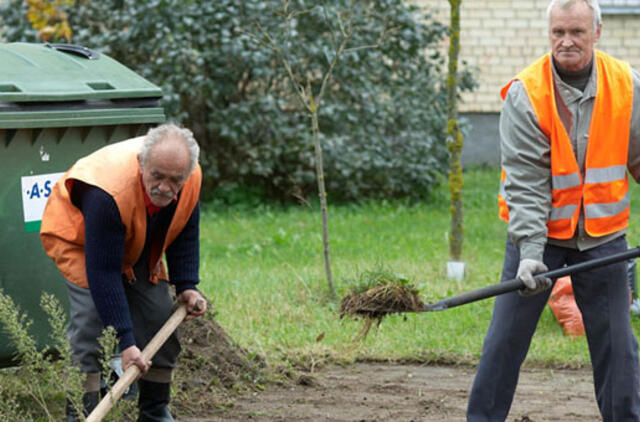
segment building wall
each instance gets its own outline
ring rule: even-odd
[[[476,75],[480,86],[472,93],[463,95],[463,100],[460,104],[460,112],[499,112],[501,105],[499,89],[521,70],[539,56],[549,51],[546,10],[549,0],[463,0],[461,7],[461,40],[460,59],[477,68]],[[640,49],[638,45],[640,38],[640,15],[611,15],[603,13],[603,32],[597,48],[617,58],[628,61],[633,67],[640,70]],[[449,0],[414,0],[414,2],[435,16],[439,21],[449,24]],[[447,40],[443,48],[449,46]]]
[[[473,92],[463,94],[459,107],[462,119],[468,127],[461,159],[464,166],[477,165],[498,165],[500,160],[498,122],[501,100],[499,94],[500,88],[521,70],[537,58],[549,51],[546,10],[550,0],[462,0],[461,13],[461,36],[460,61],[465,61],[474,68],[479,87]],[[603,31],[597,48],[620,59],[628,61],[635,69],[640,70],[640,14],[607,14],[603,12]],[[449,0],[411,0],[444,24],[448,24],[450,9]],[[627,0],[627,4],[640,4],[638,0]],[[441,46],[447,52],[448,39]],[[610,4],[616,4],[614,0],[605,0]],[[601,8],[606,1],[600,0]]]

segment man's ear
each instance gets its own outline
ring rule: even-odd
[[[137,158],[139,165],[141,174],[143,171],[143,164],[141,152],[137,154]]]

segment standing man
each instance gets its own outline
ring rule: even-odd
[[[199,147],[190,131],[171,124],[165,124],[149,131],[146,136],[109,145],[77,161],[56,184],[49,199],[42,218],[41,237],[44,248],[67,280],[71,318],[68,335],[72,351],[72,359],[86,377],[83,400],[85,415],[98,404],[100,387],[99,338],[105,326],[113,326],[116,330],[122,355],[122,366],[137,365],[143,374],[139,382],[139,421],[174,421],[168,409],[172,371],[176,364],[180,346],[174,333],[149,363],[142,356],[141,351],[171,315],[173,303],[167,280],[174,286],[178,301],[186,303],[190,318],[202,315],[206,309],[196,307],[196,302],[206,302],[197,289],[199,261],[199,200],[201,173],[198,163]],[[67,421],[80,420],[71,405],[67,407]],[[167,277],[162,258],[165,254],[169,272]]]
[[[508,235],[502,280],[520,277],[527,289],[496,297],[493,315],[470,396],[467,413],[467,421],[504,421],[508,414],[517,384],[520,367],[525,358],[538,321],[548,299],[551,280],[533,277],[537,273],[610,255],[627,249],[625,237],[629,214],[627,168],[636,181],[640,180],[640,75],[626,64],[594,49],[601,34],[601,18],[598,0],[551,0],[547,10],[551,51],[518,74],[501,92],[504,102],[500,122],[503,180],[500,199],[501,215],[509,220]],[[625,262],[572,275],[574,295],[583,317],[592,364],[596,398],[603,421],[640,421],[638,344],[630,325],[630,299]]]

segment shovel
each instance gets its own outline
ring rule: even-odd
[[[443,299],[439,301],[427,304],[418,312],[440,311],[510,292],[520,290],[525,288],[524,282],[517,278],[458,295]],[[544,277],[549,278],[555,281],[557,278],[577,273],[636,258],[640,256],[640,247],[636,247],[621,253],[611,255],[607,257],[599,258],[541,273],[535,274],[536,277]]]
[[[130,365],[124,372],[105,397],[104,396],[95,409],[87,417],[86,422],[100,422],[104,418],[114,405],[122,396],[130,385],[137,379],[141,372],[140,368],[136,365]],[[150,360],[162,346],[184,319],[187,315],[187,305],[182,303],[178,307],[142,351],[142,355],[145,360]],[[196,309],[202,309],[201,301],[196,303]]]

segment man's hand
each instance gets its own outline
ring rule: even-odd
[[[521,260],[518,268],[516,277],[519,279],[525,284],[526,288],[519,291],[520,295],[525,296],[530,296],[535,295],[551,287],[552,283],[551,278],[541,277],[534,277],[534,274],[542,272],[548,271],[548,267],[543,262],[531,259],[525,259],[527,258]]]
[[[143,374],[147,372],[151,365],[151,361],[147,361],[144,359],[140,350],[136,345],[126,348],[122,353],[122,367],[125,371],[129,366],[134,365],[138,366]]]
[[[207,306],[207,302],[203,295],[197,290],[190,289],[182,292],[177,298],[180,303],[187,303],[187,315],[185,319],[188,320],[198,317],[202,315],[206,312]]]

